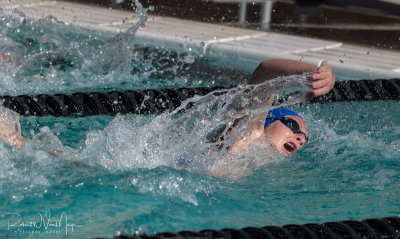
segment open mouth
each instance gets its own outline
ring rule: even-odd
[[[288,153],[290,154],[296,151],[297,148],[296,145],[290,142],[288,142],[284,144],[284,147],[287,152]]]

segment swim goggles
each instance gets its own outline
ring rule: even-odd
[[[295,134],[302,134],[305,138],[307,144],[308,141],[308,137],[304,132],[300,130],[300,127],[297,121],[292,118],[288,117],[275,118],[273,117],[267,117],[266,119],[278,120],[284,124],[287,127]]]

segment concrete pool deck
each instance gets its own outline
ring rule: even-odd
[[[313,64],[318,64],[319,60],[326,59],[335,71],[344,72],[348,71],[357,72],[361,78],[398,78],[400,74],[400,52],[376,49],[348,44],[336,41],[322,40],[297,36],[245,29],[167,17],[152,16],[151,11],[143,28],[136,32],[135,38],[140,42],[147,42],[148,45],[178,49],[193,50],[205,55],[225,55],[235,63],[235,59],[246,59],[256,63],[265,59],[280,58],[299,60]],[[18,0],[10,1],[0,0],[0,6],[5,14],[11,14],[23,18],[13,10],[17,9],[28,17],[38,19],[51,15],[68,24],[86,28],[114,33],[124,32],[139,21],[138,14],[131,12],[68,2],[48,0]]]

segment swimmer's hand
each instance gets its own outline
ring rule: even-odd
[[[0,61],[4,60],[5,58],[0,52]]]
[[[7,112],[1,112],[0,115],[0,136],[4,141],[8,143],[14,147],[21,149],[25,146],[26,140],[21,134],[21,126],[19,122],[19,117],[15,115],[12,113],[5,111]]]
[[[313,96],[316,96],[323,95],[329,92],[333,87],[335,83],[335,76],[330,66],[326,65],[325,65],[318,68],[317,72],[312,74],[312,77],[313,81],[311,85],[311,86],[313,90]]]

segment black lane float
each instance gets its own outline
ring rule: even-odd
[[[104,92],[61,94],[22,95],[18,96],[4,96],[0,97],[4,106],[15,111],[23,116],[58,116],[81,117],[96,115],[108,115],[125,114],[129,113],[134,114],[156,114],[179,107],[183,101],[196,95],[205,95],[216,90],[225,89],[221,87],[215,87],[213,88],[183,88],[177,89],[145,90],[141,91],[137,90]],[[356,80],[340,81],[336,82],[334,87],[328,94],[313,98],[310,103],[321,103],[351,101],[397,100],[400,98],[400,79],[378,79],[376,80]]]
[[[213,230],[209,229],[200,231],[183,231],[175,233],[169,232],[161,233],[153,235],[123,235],[114,237],[114,239],[150,239],[173,238],[204,238],[211,239],[215,238],[234,239],[316,239],[320,238],[333,239],[341,238],[352,239],[372,238],[370,239],[389,238],[395,239],[400,237],[400,217],[388,217],[380,219],[373,218],[360,221],[352,220],[338,222],[312,223],[301,225],[290,224],[282,227],[278,226],[254,227],[248,227],[240,229],[229,229]]]

